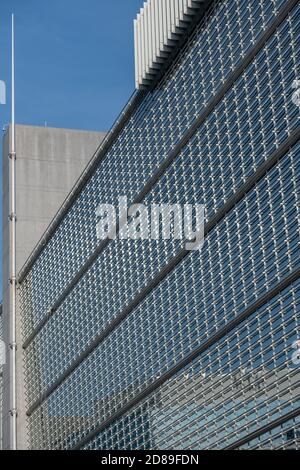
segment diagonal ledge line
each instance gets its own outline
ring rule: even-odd
[[[299,407],[294,410],[288,413],[269,423],[255,431],[246,436],[245,437],[240,439],[234,443],[224,448],[226,449],[223,450],[234,450],[256,438],[265,433],[273,429],[287,421],[296,417],[300,414],[300,407]]]
[[[300,126],[294,130],[294,131],[272,155],[261,165],[258,168],[252,176],[248,178],[245,184],[241,186],[231,198],[217,212],[208,222],[205,226],[204,232],[205,237],[213,228],[242,198],[264,175],[269,170],[286,154],[290,147],[291,147],[300,139]],[[77,283],[82,275],[82,269],[72,281],[72,286],[70,286],[65,290],[49,312],[45,316],[38,326],[33,331],[23,344],[23,349],[26,349],[46,324],[51,317],[59,307],[72,289]],[[190,252],[184,249],[179,252],[177,256],[171,260],[145,288],[138,294],[137,298],[146,296],[150,287],[150,292],[157,284],[156,279],[161,280]],[[106,245],[111,241],[107,239],[99,246],[99,250],[104,244]]]
[[[98,335],[94,339],[90,344],[70,365],[66,370],[41,396],[29,409],[27,413],[29,417],[36,408],[42,404],[73,372],[105,339],[139,304],[187,255],[192,253],[184,248],[150,281],[150,283],[141,290],[129,305],[107,325],[107,327]],[[227,213],[245,196],[266,173],[270,169],[277,163],[280,157],[284,156],[289,148],[299,140],[300,134],[300,126],[294,132],[284,143],[278,150],[273,153],[269,159],[260,166],[253,176],[250,177],[246,182],[228,201],[205,226],[204,232],[206,236]]]
[[[143,90],[139,90],[134,92],[107,134],[94,153],[90,161],[83,171],[60,207],[41,238],[36,245],[19,272],[18,279],[18,283],[21,284],[35,263],[37,259],[41,254],[45,246],[50,240],[55,232],[62,222],[63,219],[86,184],[89,179],[93,174],[104,158],[115,140],[119,136],[120,131],[130,118],[132,114],[137,108],[147,93]]]
[[[28,417],[64,382],[74,371],[95,349],[124,319],[132,310],[131,305],[129,305],[120,316],[116,317],[93,341],[85,351],[76,359],[71,364],[65,372],[54,382],[52,386],[48,388],[32,406],[28,409],[27,413]],[[225,332],[237,324],[244,320],[244,316],[246,315],[246,317],[258,308],[266,303],[271,298],[275,296],[276,294],[298,278],[300,274],[300,268],[290,275],[276,287],[267,293],[251,307],[249,307],[246,311],[224,327]],[[214,338],[213,342],[215,342]]]
[[[180,47],[188,41],[199,21],[208,10],[211,5],[213,0],[203,0],[203,7],[199,9],[199,12],[191,23],[186,32],[178,42],[173,52],[170,52],[169,57],[156,77],[154,82],[143,89],[134,91],[132,95],[111,128],[107,135],[94,154],[92,158],[58,211],[44,234],[23,265],[19,272],[18,281],[21,284],[43,250],[45,245],[50,240],[62,221],[66,214],[72,206],[78,195],[89,179],[94,173],[96,169],[102,161],[110,147],[118,136],[120,131],[138,107],[141,102],[148,93],[153,91],[161,78],[178,54]]]
[[[170,165],[193,136],[197,130],[204,122],[224,96],[232,87],[235,82],[250,64],[258,53],[280,25],[292,9],[298,2],[298,0],[289,0],[270,25],[268,29],[263,33],[254,47],[249,51],[218,92],[210,101],[204,110],[186,132],[180,142],[176,145],[167,158],[160,166],[156,172],[146,184],[132,204],[139,204],[151,190]],[[35,328],[22,345],[25,350],[28,346],[45,325],[89,268],[100,254],[106,247],[111,240],[106,239],[99,245],[70,283],[64,290],[46,316],[45,320]],[[19,279],[19,284],[25,279],[23,274]],[[117,233],[121,227],[117,226]]]
[[[211,346],[224,337],[231,331],[246,319],[253,314],[256,310],[264,305],[295,281],[300,277],[300,268],[293,272],[277,285],[239,315],[223,327],[216,333],[177,364],[159,378],[149,385],[135,397],[100,424],[74,446],[71,450],[77,450],[81,448],[95,437],[102,431],[112,423],[118,419],[152,393],[170,379],[183,368],[187,366],[196,358]]]

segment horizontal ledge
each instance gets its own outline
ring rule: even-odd
[[[124,126],[145,96],[148,90],[145,89],[134,92],[132,96],[113,125],[112,128],[101,143],[91,160],[75,184],[43,235],[22,267],[19,272],[18,279],[19,284],[21,284],[52,237],[66,215],[80,194],[89,179],[96,170],[117,138],[121,130]]]
[[[276,17],[265,32],[261,36],[256,44],[255,44],[221,87],[219,91],[210,101],[203,111],[184,134],[182,138],[162,163],[158,169],[146,184],[132,204],[137,204],[141,202],[154,186],[194,135],[198,129],[204,122],[230,89],[265,44],[292,9],[298,2],[297,0],[289,0]],[[95,251],[87,260],[74,278],[64,290],[55,303],[51,310],[53,313],[57,309],[75,286],[79,280],[86,272],[103,250],[107,247],[108,241],[104,240]],[[23,270],[19,280],[19,284],[23,281],[30,268],[34,263],[39,252],[44,248],[46,243],[49,239],[47,235],[43,237],[37,252]],[[25,350],[35,337],[42,330],[39,324],[24,342],[23,347]],[[72,197],[76,196],[76,192],[80,191],[81,185],[76,188],[74,196],[72,196],[70,202],[67,202],[67,208],[72,202]],[[62,219],[64,215],[64,208],[58,216],[58,220]],[[50,229],[50,238],[56,227]],[[94,165],[98,166],[98,160]],[[86,178],[90,174],[88,171]],[[41,323],[42,327],[45,323]]]
[[[130,99],[117,119],[94,155],[91,161],[77,181],[69,194],[47,229],[42,238],[49,242],[60,225],[63,219],[70,209],[76,200],[89,179],[94,173],[117,138],[121,130],[141,103],[146,95],[153,90],[176,56],[178,51],[174,50],[172,54],[168,54],[168,56],[164,66],[156,77],[156,81],[147,83],[147,85],[142,85],[140,89],[135,91]],[[19,284],[21,284],[46,246],[40,240],[24,264],[19,272],[18,279]],[[178,44],[178,50],[187,42],[196,24],[190,25],[187,33]],[[207,10],[214,0],[204,0],[203,7]]]
[[[150,395],[182,369],[190,364],[195,359],[218,341],[227,335],[231,331],[244,321],[258,309],[264,305],[300,277],[300,268],[288,276],[275,287],[259,299],[251,306],[245,310],[245,311],[223,327],[219,331],[197,348],[185,358],[155,381],[147,387],[135,397],[104,421],[74,446],[71,450],[78,450],[84,446],[115,421],[123,416],[127,412],[137,405]]]
[[[27,415],[29,416],[58,388],[105,339],[140,303],[187,255],[192,253],[184,249],[176,255],[141,292],[136,297],[92,342],[87,348],[52,385],[27,411]],[[207,235],[216,225],[255,185],[278,160],[286,154],[287,150],[299,140],[300,134],[300,127],[294,131],[294,132],[271,157],[259,167],[255,174],[251,177],[245,183],[205,226],[205,235]],[[299,277],[300,271],[298,270],[284,281],[280,285],[279,292],[283,285],[289,284]],[[275,288],[264,296],[262,298],[260,302],[265,303],[269,296],[273,297],[279,288]],[[47,321],[53,313],[53,311],[48,313]],[[258,303],[256,303],[254,308],[258,308]],[[246,316],[249,314],[247,309]]]
[[[300,415],[300,406],[294,410],[282,416],[253,432],[243,438],[240,439],[234,443],[224,448],[224,450],[233,450],[237,449],[243,445],[260,436],[267,432],[272,430],[287,421],[296,417]]]
[[[253,175],[247,179],[247,180],[205,225],[204,231],[205,237],[217,224],[255,185],[288,151],[291,147],[297,143],[300,137],[300,125],[267,160],[261,165],[257,169]],[[69,285],[63,292],[47,313],[43,319],[27,338],[23,344],[23,349],[26,349],[47,323],[49,319],[53,316],[60,306],[90,267],[110,242],[112,240],[106,239],[99,246],[77,274]],[[140,301],[154,289],[158,283],[172,271],[186,255],[191,253],[185,249],[182,249],[155,277],[137,296],[125,311],[130,313]],[[141,202],[151,189],[154,183],[150,182],[144,188],[143,192],[135,203]],[[124,313],[121,313],[110,325],[119,325],[118,317],[124,319]],[[121,227],[117,226],[117,233]],[[164,170],[160,169],[161,173],[163,174]],[[109,325],[109,331],[112,331]]]
[[[30,408],[28,413],[30,414],[48,398],[74,371],[105,339],[130,314],[162,281],[187,255],[193,253],[183,248],[160,272],[151,280],[149,284],[142,289],[128,306],[108,324],[106,328],[97,336],[85,350],[54,383]],[[287,152],[289,148],[299,140],[300,136],[300,125],[293,133],[256,171],[236,192],[205,225],[204,231],[206,237],[213,229],[243,198]]]

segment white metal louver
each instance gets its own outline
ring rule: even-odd
[[[191,23],[205,2],[205,0],[148,0],[141,9],[134,23],[135,47],[135,72],[136,88],[140,89],[151,84],[168,58],[170,53],[174,50],[178,42],[185,33]]]

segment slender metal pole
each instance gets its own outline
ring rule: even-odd
[[[14,16],[12,13],[12,112],[12,151],[15,151],[15,52],[14,50],[15,46],[14,41],[15,43],[14,34]]]
[[[10,187],[11,203],[10,221],[11,233],[11,273],[10,277],[11,297],[11,340],[10,344],[11,358],[11,408],[10,412],[11,416],[11,450],[17,450],[17,381],[16,358],[17,345],[16,340],[16,255],[16,174],[16,148],[15,125],[15,53],[14,24],[14,15],[12,15],[12,112],[11,139],[11,150],[10,154],[11,170],[11,183]]]

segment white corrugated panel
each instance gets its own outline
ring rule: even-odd
[[[159,9],[158,13],[159,17],[159,49],[158,54],[163,51],[163,47],[164,31],[164,26],[163,5],[164,0],[159,0]]]
[[[174,20],[175,24],[175,30],[179,24],[179,16],[180,4],[180,0],[176,0],[175,3],[175,22]]]
[[[162,4],[163,6],[162,12],[163,18],[163,34],[162,43],[163,45],[167,45],[168,35],[168,29],[167,10],[167,4],[166,0],[163,0]]]
[[[184,25],[188,26],[187,20],[197,13],[197,9],[201,7],[203,0],[148,0],[141,9],[134,23],[135,63],[135,72],[136,88],[141,88],[149,85],[159,71],[160,67],[168,57],[174,47],[176,47],[176,42],[184,31]]]
[[[145,62],[145,66],[146,74],[150,73],[149,72],[149,52],[150,44],[148,28],[148,5],[146,2],[144,5],[144,38],[145,44],[144,42]]]
[[[135,20],[134,21],[134,38],[135,58],[135,84],[137,89],[139,86],[139,69],[140,65],[139,56],[139,48],[140,44],[138,38],[138,26],[139,24],[137,19]]]
[[[152,44],[152,62],[156,62],[157,41],[157,37],[158,37],[156,33],[158,29],[156,26],[157,18],[157,0],[151,0],[153,10],[151,15],[149,15],[150,20],[151,24]]]

